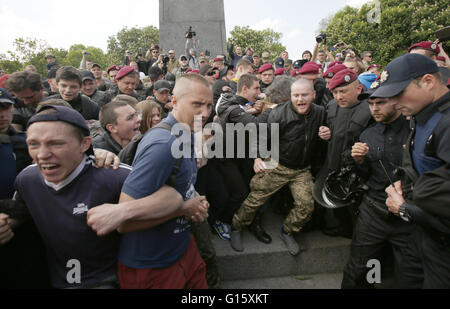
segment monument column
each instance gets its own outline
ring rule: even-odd
[[[185,53],[185,44],[186,40],[185,35],[191,25],[197,36],[195,37],[198,52],[204,52],[208,49],[211,53],[211,57],[218,55],[223,55],[227,56],[226,49],[226,36],[225,23],[224,4],[223,0],[159,0],[160,10],[160,46],[167,51],[171,49],[175,50],[177,57]]]

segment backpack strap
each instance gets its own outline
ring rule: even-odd
[[[182,163],[182,159],[184,158],[178,158],[166,183],[166,185],[175,188],[176,184],[176,176],[180,169]],[[158,128],[170,131],[172,131],[172,126],[165,122],[161,122],[153,128],[151,130]],[[177,136],[178,138],[178,135],[174,135]]]

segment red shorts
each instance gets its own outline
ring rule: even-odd
[[[178,261],[166,268],[158,269],[138,269],[130,268],[118,262],[118,275],[121,289],[207,289],[206,274],[206,266],[199,253],[194,239],[191,234],[189,246],[184,256]]]

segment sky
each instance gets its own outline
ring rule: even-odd
[[[159,28],[159,0],[137,0],[133,1],[113,0],[102,0],[98,1],[88,0],[48,0],[44,2],[31,0],[1,0],[0,5],[0,19],[5,26],[0,27],[0,54],[13,49],[13,40],[20,37],[40,39],[46,41],[51,47],[68,49],[71,45],[78,44],[99,47],[106,52],[108,37],[117,33],[124,27],[143,27],[151,25]],[[359,7],[369,0],[322,0],[318,1],[310,0],[306,1],[292,0],[269,1],[251,0],[224,0],[225,6],[225,19],[227,35],[236,26],[249,26],[253,29],[258,30],[270,28],[283,34],[281,42],[287,49],[292,59],[301,58],[301,53],[305,50],[312,50],[315,43],[315,37],[321,20],[335,13],[347,5]]]

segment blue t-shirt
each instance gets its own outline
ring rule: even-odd
[[[123,184],[130,171],[130,166],[121,165],[117,171],[110,169],[100,169],[96,167],[91,159],[87,158],[79,167],[80,173],[74,178],[58,188],[51,187],[45,182],[36,164],[25,169],[17,176],[15,184],[16,190],[15,198],[25,202],[29,211],[44,242],[46,248],[50,279],[53,288],[88,287],[97,284],[117,273],[117,254],[119,246],[119,234],[115,232],[100,238],[87,224],[87,213],[89,209],[107,203],[115,204],[118,202]],[[79,260],[81,267],[81,284],[71,284],[67,282],[67,276],[71,268],[66,265],[72,260]]]
[[[131,268],[139,269],[168,267],[183,257],[188,247],[190,239],[190,225],[185,219],[180,217],[169,221],[150,229],[122,235],[119,255],[119,259],[121,263]],[[178,139],[167,130],[158,128],[147,133],[139,144],[133,165],[133,168],[122,189],[124,193],[135,199],[141,199],[154,193],[166,184],[171,174],[177,160],[172,154],[172,144]],[[190,158],[182,157],[179,169],[176,174],[176,183],[175,188],[185,200],[195,197],[195,186],[197,171],[197,164],[194,149],[193,135],[183,137],[189,142],[180,148],[190,149]],[[163,122],[173,126],[178,122],[170,113]]]

